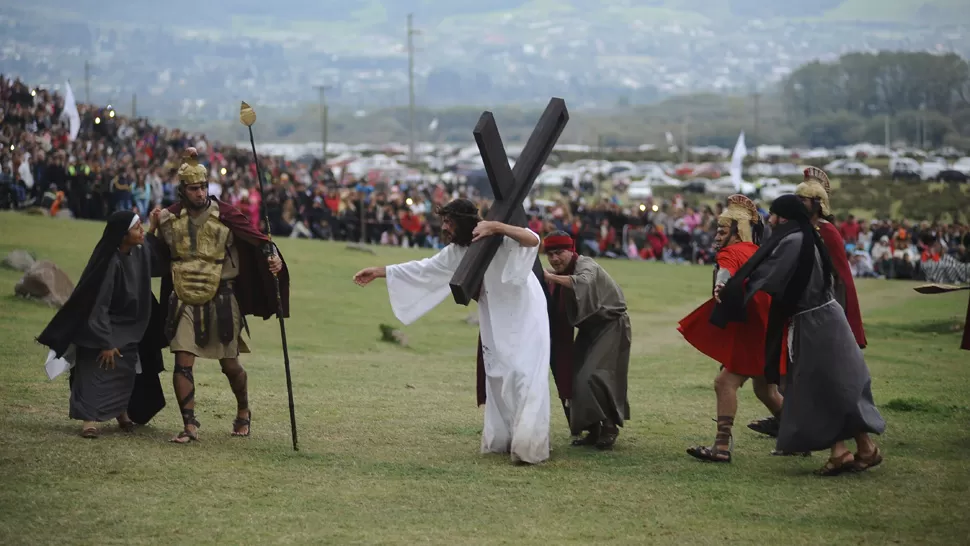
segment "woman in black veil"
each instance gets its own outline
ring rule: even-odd
[[[64,357],[72,363],[70,382],[70,418],[82,421],[82,436],[93,439],[99,435],[97,423],[116,418],[122,430],[131,431],[136,423],[145,424],[165,405],[158,374],[163,370],[161,350],[165,343],[161,321],[160,307],[152,292],[151,279],[156,259],[146,240],[139,217],[131,211],[119,211],[110,216],[100,239],[71,296],[36,340],[49,348],[56,358]]]

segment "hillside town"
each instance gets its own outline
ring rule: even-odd
[[[831,23],[741,18],[727,27],[697,14],[685,20],[658,20],[647,14],[621,17],[611,9],[561,12],[523,10],[487,18],[449,18],[438,22],[431,13],[415,21],[414,83],[418,104],[435,107],[470,104],[532,103],[539,97],[567,93],[574,107],[587,108],[646,103],[677,94],[704,92],[755,93],[769,88],[805,62],[833,60],[844,52],[898,49],[903,35],[906,50],[970,54],[966,45],[970,27],[958,20],[946,25],[913,22],[875,25],[846,22]],[[339,40],[321,41],[315,32],[290,29],[281,41],[235,30],[229,33],[200,33],[133,20],[121,25],[102,26],[73,18],[58,19],[36,13],[27,6],[0,7],[0,65],[43,86],[70,80],[84,101],[127,105],[137,95],[137,112],[151,116],[174,115],[192,119],[231,119],[240,92],[263,106],[290,110],[318,98],[314,86],[326,85],[331,105],[353,111],[408,104],[408,34],[404,17],[397,28],[373,27]]]

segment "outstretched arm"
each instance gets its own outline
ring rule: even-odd
[[[455,245],[450,245],[432,257],[400,264],[368,268],[360,271],[354,277],[354,282],[362,287],[377,278],[386,278],[389,298],[392,310],[397,318],[404,324],[410,324],[436,306],[451,293],[449,282],[464,255]]]
[[[477,224],[473,231],[473,242],[483,238],[495,235],[504,235],[514,240],[523,247],[537,247],[540,241],[537,235],[529,229],[524,228],[493,221],[482,221]]]
[[[372,267],[364,269],[355,274],[353,279],[355,283],[361,286],[365,286],[376,278],[386,278],[386,266],[381,266],[379,267]]]

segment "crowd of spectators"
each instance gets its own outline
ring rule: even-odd
[[[458,195],[477,200],[484,213],[488,205],[475,191],[459,183],[439,181],[430,175],[415,181],[352,178],[335,165],[289,161],[279,157],[259,156],[265,188],[261,194],[251,150],[213,143],[205,136],[157,126],[144,119],[130,119],[108,106],[77,105],[81,124],[77,138],[71,141],[67,121],[62,116],[64,98],[46,89],[33,89],[19,81],[0,77],[0,208],[41,208],[58,215],[97,220],[117,210],[134,210],[145,217],[155,205],[168,206],[176,200],[177,172],[185,147],[194,146],[208,169],[210,194],[241,208],[257,226],[263,228],[262,204],[273,235],[440,249],[440,222],[433,211]],[[648,200],[636,207],[624,207],[615,199],[594,199],[589,188],[566,192],[553,201],[531,198],[528,210],[530,228],[541,234],[560,229],[574,235],[580,253],[593,257],[705,264],[714,261],[713,235],[722,206],[696,205],[680,197],[668,200]],[[969,263],[970,231],[966,225],[923,222],[860,221],[850,216],[838,223],[854,273],[859,277],[924,278],[924,264],[944,262]]]

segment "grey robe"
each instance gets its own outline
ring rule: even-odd
[[[624,297],[620,288],[604,269],[591,258],[581,256],[577,260],[574,272],[571,278],[573,288],[564,290],[567,319],[578,329],[574,344],[574,368],[570,414],[571,434],[576,435],[607,419],[620,427],[630,416],[627,395],[627,381],[631,342],[631,326]]]
[[[116,251],[108,267],[94,306],[86,323],[75,336],[76,360],[71,376],[70,415],[72,419],[91,421],[104,421],[116,418],[126,411],[135,383],[139,357],[138,344],[143,338],[151,317],[152,294],[151,289],[152,253],[146,238],[146,245],[133,248],[127,256]],[[115,356],[115,369],[104,370],[97,361],[99,351],[117,347],[122,356]]]
[[[839,441],[849,439],[862,432],[881,434],[886,426],[873,401],[870,375],[861,350],[856,342],[844,312],[835,299],[832,288],[825,289],[820,257],[816,248],[812,275],[797,305],[797,309],[789,324],[788,345],[789,365],[784,381],[785,395],[776,447],[779,451],[798,452],[826,450]],[[783,239],[771,255],[762,262],[749,277],[749,296],[759,289],[780,298],[798,265],[800,248],[803,236],[801,232],[795,232]]]

